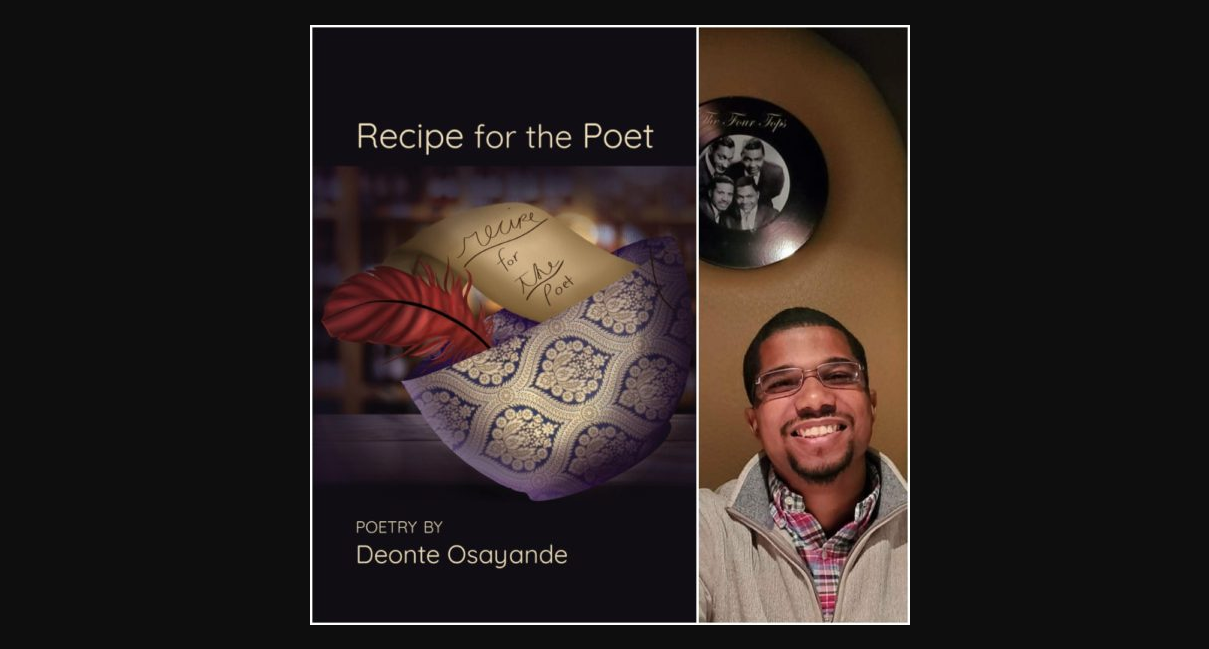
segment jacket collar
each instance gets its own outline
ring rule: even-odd
[[[727,507],[771,530],[774,526],[770,508],[771,498],[768,489],[768,472],[772,470],[771,465],[764,452],[760,452],[749,461],[741,473],[737,481],[737,488]],[[881,470],[882,486],[878,507],[871,524],[906,507],[908,500],[908,491],[906,483],[897,469],[888,457],[872,448],[866,453],[878,462]]]

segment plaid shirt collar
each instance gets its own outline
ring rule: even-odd
[[[868,528],[878,504],[881,486],[880,472],[876,462],[867,461],[866,489],[869,494],[857,503],[854,510],[854,519],[846,524],[830,539],[815,517],[806,511],[803,498],[782,482],[771,467],[767,478],[772,501],[770,507],[775,526],[787,531],[797,552],[810,569],[825,620],[831,621],[834,614],[839,579],[849,553],[862,533]]]
[[[772,497],[771,512],[776,526],[787,530],[793,536],[810,542],[811,547],[821,547],[829,541],[818,520],[806,510],[802,496],[791,489],[779,477],[771,466],[768,475],[769,490]],[[868,527],[879,500],[881,484],[879,468],[875,462],[867,461],[866,490],[869,494],[855,505],[854,520],[843,526],[830,540],[851,546]]]

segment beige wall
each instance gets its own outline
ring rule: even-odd
[[[742,355],[762,323],[785,307],[800,305],[822,309],[846,325],[866,346],[872,386],[880,394],[872,445],[887,453],[906,476],[907,468],[907,246],[905,149],[888,107],[860,67],[813,32],[805,30],[700,30],[700,96],[703,101],[730,95],[759,97],[787,109],[811,129],[823,149],[831,179],[826,212],[812,239],[793,257],[761,269],[739,271],[700,263],[700,484],[711,489],[734,477],[758,447],[742,415],[747,403],[742,383]]]

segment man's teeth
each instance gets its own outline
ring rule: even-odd
[[[824,426],[815,426],[807,428],[794,429],[793,436],[808,438],[819,437],[837,432],[842,427],[839,425],[828,425]]]

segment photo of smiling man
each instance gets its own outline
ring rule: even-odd
[[[700,31],[698,159],[709,156],[714,142],[727,138],[734,144],[724,174],[735,182],[724,227],[711,230],[701,224],[699,282],[698,621],[707,622],[910,623],[909,490],[909,235],[906,139],[907,29],[710,29]],[[808,223],[809,231],[790,235],[790,227]]]
[[[869,365],[863,345],[846,327],[823,311],[797,306],[777,313],[762,327],[748,346],[743,362],[743,380],[750,406],[745,413],[748,426],[762,448],[736,478],[715,491],[700,489],[700,565],[699,618],[703,621],[901,621],[906,619],[907,493],[905,481],[891,459],[870,447],[878,395],[869,384]]]

